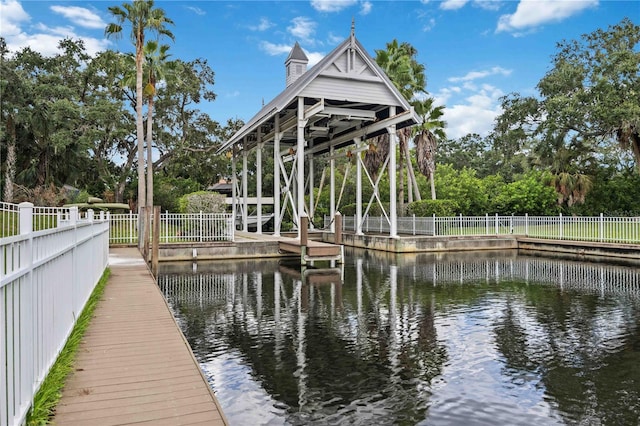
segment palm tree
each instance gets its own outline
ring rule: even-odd
[[[420,172],[428,178],[430,182],[432,200],[436,199],[434,179],[435,167],[435,157],[438,139],[445,140],[446,136],[444,129],[447,123],[441,119],[444,113],[444,106],[440,106],[434,107],[434,98],[427,98],[421,101],[414,101],[413,105],[416,112],[422,119],[422,123],[414,127],[413,131],[415,138],[417,162]]]
[[[426,84],[425,67],[416,61],[417,50],[410,44],[406,42],[400,43],[395,39],[386,45],[386,50],[376,50],[376,61],[405,99],[410,101],[420,94],[425,93]],[[405,162],[417,201],[421,199],[419,190],[409,155],[408,143],[411,133],[410,129],[400,129],[397,133],[400,145],[399,166],[400,171],[399,180],[399,200],[400,210],[403,211],[404,199],[404,176],[403,169]]]
[[[143,144],[144,134],[142,110],[143,98],[143,72],[145,33],[148,29],[160,36],[167,36],[173,40],[175,36],[167,29],[166,24],[173,24],[172,20],[167,17],[163,9],[154,8],[154,0],[135,0],[131,3],[123,3],[122,7],[115,6],[107,8],[117,22],[108,24],[105,30],[105,35],[119,37],[122,33],[123,29],[122,25],[126,22],[131,25],[131,39],[135,46],[136,80],[136,125],[138,160],[138,212],[145,205],[144,152]],[[138,245],[141,246],[141,238]]]
[[[143,90],[143,94],[147,99],[147,164],[147,190],[146,205],[150,207],[153,206],[153,167],[152,152],[153,130],[153,118],[154,100],[156,93],[156,82],[165,80],[167,76],[173,69],[173,62],[166,61],[171,55],[167,53],[169,45],[160,45],[155,41],[150,41],[145,45],[144,52],[146,61],[145,66],[146,84]]]

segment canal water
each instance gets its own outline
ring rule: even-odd
[[[157,280],[220,402],[231,425],[290,424],[424,425],[527,425],[580,424],[640,425],[640,267],[524,255],[514,251],[459,254],[399,255],[349,250],[343,269],[301,276],[299,269],[273,260],[164,265]]]

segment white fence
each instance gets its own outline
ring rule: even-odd
[[[228,241],[233,241],[235,228],[232,214],[222,213],[198,213],[194,214],[160,213],[160,243]],[[126,214],[110,215],[111,226],[109,242],[113,244],[135,244],[138,240],[138,215],[134,213]],[[154,220],[152,214],[150,219]]]
[[[487,215],[483,216],[429,217],[398,217],[398,233],[402,235],[455,236],[471,236],[516,234],[536,238],[617,243],[640,244],[640,217],[606,217],[602,215],[595,217],[577,217],[560,215],[556,217],[530,216],[494,216]],[[361,227],[364,233],[379,233],[384,234],[389,232],[389,225],[387,219],[383,217],[365,217]],[[343,231],[356,231],[356,216],[343,216]],[[325,217],[325,227],[329,226],[331,218]]]
[[[4,204],[2,214],[10,218],[3,225],[4,235],[18,234],[0,239],[1,254],[0,263],[0,426],[18,425],[24,422],[34,396],[66,342],[80,313],[107,266],[109,220],[102,214],[96,219],[90,210],[85,218],[80,218],[77,208],[65,209],[38,208],[29,203],[23,203],[15,207]],[[4,227],[10,221],[12,226]]]

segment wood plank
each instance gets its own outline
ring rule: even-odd
[[[110,266],[112,273],[86,333],[80,345],[74,366],[75,370],[67,379],[53,422],[60,425],[111,425],[136,424],[174,425],[197,424],[226,425],[226,420],[190,349],[153,278],[137,250],[129,248],[119,248],[110,250]]]

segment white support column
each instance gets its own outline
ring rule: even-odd
[[[297,139],[297,189],[297,208],[298,218],[296,218],[298,225],[298,233],[297,237],[301,238],[301,225],[300,217],[304,212],[305,201],[304,198],[304,141],[304,131],[306,123],[304,119],[304,97],[298,97],[298,102]]]
[[[237,192],[237,171],[236,156],[237,150],[234,144],[232,148],[232,162],[231,166],[232,170],[232,211],[233,229],[236,230],[237,210],[238,195]]]
[[[356,235],[363,235],[362,226],[363,222],[362,213],[362,162],[356,157],[356,225]],[[356,149],[360,148],[361,138],[355,138],[354,141]],[[352,155],[361,156],[360,151]]]
[[[309,193],[309,223],[311,228],[314,228],[313,220],[315,212],[314,211],[314,162],[313,153],[308,158],[309,171],[308,175],[309,183],[309,189],[308,187]]]
[[[331,223],[330,230],[333,234],[335,231],[335,227],[334,218],[336,213],[335,186],[335,160],[334,156],[335,152],[334,146],[331,146],[330,149],[330,219]]]
[[[389,165],[388,169],[389,177],[390,201],[389,213],[390,225],[390,237],[395,238],[397,237],[397,196],[396,173],[396,151],[397,141],[396,126],[391,124],[387,129],[390,134],[389,155]],[[389,111],[389,116],[391,117],[395,116],[396,112],[395,106],[390,106]]]
[[[275,126],[274,145],[273,149],[274,179],[273,197],[274,205],[274,236],[280,236],[281,223],[280,220],[281,208],[280,204],[281,200],[280,163],[280,141],[281,139],[279,113],[277,113],[275,117]]]
[[[243,213],[242,217],[243,225],[243,231],[248,232],[248,175],[248,151],[246,148],[246,139],[243,142],[243,160],[242,181],[243,203]]]
[[[256,216],[257,214],[256,233],[258,234],[262,234],[262,153],[263,145],[260,141],[257,146],[256,159],[257,170],[256,179]],[[258,139],[261,140],[260,130],[258,128]]]

